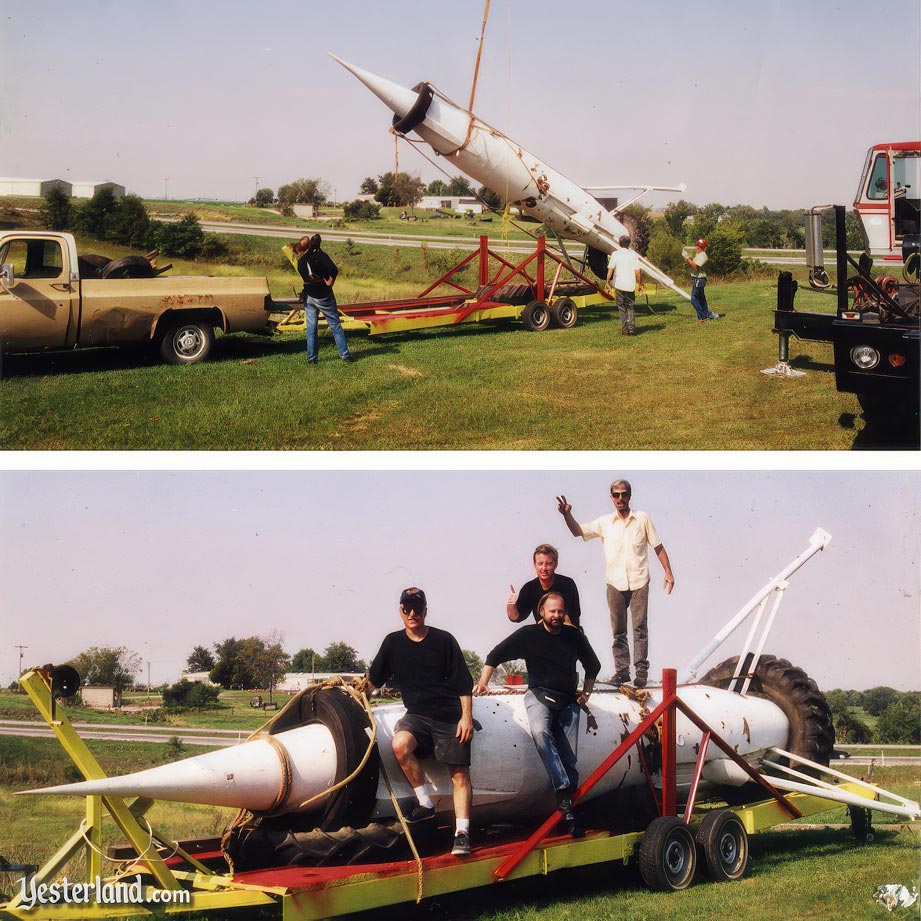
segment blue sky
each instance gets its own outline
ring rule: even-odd
[[[327,51],[409,86],[426,79],[457,100],[468,98],[482,15],[483,0],[366,2],[183,3],[85,2],[74,10],[51,0],[5,0],[0,16],[0,175],[35,178],[112,179],[147,197],[163,196],[167,177],[170,197],[247,198],[258,184],[273,187],[300,176],[322,176],[342,199],[354,195],[362,178],[394,167],[389,113],[357,81],[325,55]],[[881,141],[916,139],[921,135],[921,8],[915,0],[892,0],[879,6],[845,0],[621,4],[591,0],[576,4],[493,0],[475,111],[555,168],[582,184],[645,182],[688,185],[688,200],[790,207],[851,201],[867,147]],[[430,181],[440,174],[404,145],[400,165]]]
[[[652,670],[685,665],[754,593],[806,548],[812,532],[820,526],[832,533],[832,544],[793,577],[766,649],[803,667],[824,689],[883,685],[921,689],[919,617],[921,506],[916,473],[874,472],[545,471],[176,471],[0,472],[0,681],[7,685],[19,667],[15,644],[27,644],[25,665],[64,661],[90,645],[126,645],[150,661],[153,682],[176,681],[191,649],[230,637],[281,632],[289,652],[345,639],[368,659],[386,633],[399,628],[396,606],[401,588],[418,583],[428,592],[431,623],[453,631],[463,646],[484,654],[512,629],[503,611],[510,582],[518,587],[532,575],[532,548],[545,540],[561,548],[560,571],[576,579],[583,599],[583,622],[606,670],[613,670],[601,544],[572,539],[556,509],[554,495],[565,492],[578,519],[587,521],[612,508],[606,492],[615,473],[633,481],[634,507],[650,512],[672,560],[678,587],[670,597],[664,596],[659,564],[651,560],[650,630]],[[746,631],[741,629],[711,661],[737,654]]]

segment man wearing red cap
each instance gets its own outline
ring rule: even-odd
[[[706,251],[708,244],[706,239],[701,238],[696,241],[696,252],[693,258],[684,255],[685,261],[691,269],[692,281],[691,300],[698,317],[698,322],[709,320],[719,319],[720,315],[709,310],[705,294],[705,290],[707,274],[705,268],[708,258]]]

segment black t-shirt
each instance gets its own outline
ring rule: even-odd
[[[430,626],[425,638],[418,642],[411,640],[404,629],[387,635],[372,663],[369,672],[370,681],[378,688],[390,683],[400,688],[407,712],[446,722],[458,721],[461,715],[460,696],[471,696],[473,681],[458,643],[450,633]]]
[[[563,597],[567,613],[574,626],[580,626],[581,613],[578,589],[574,580],[569,577],[557,573],[550,588],[545,590],[541,587],[538,577],[524,584],[518,594],[516,606],[519,616],[519,622],[531,615],[540,623],[536,608],[542,596],[549,591],[557,592]]]
[[[298,270],[304,282],[304,293],[314,297],[324,297],[329,294],[331,289],[324,279],[331,277],[334,281],[338,274],[338,269],[330,257],[319,249],[303,254],[297,261]]]
[[[594,678],[600,669],[600,663],[584,633],[572,626],[564,624],[559,634],[552,634],[541,625],[528,625],[517,630],[494,648],[487,657],[486,664],[494,668],[504,662],[522,657],[526,662],[530,687],[539,688],[574,696],[577,689],[576,661],[581,663],[588,678]]]

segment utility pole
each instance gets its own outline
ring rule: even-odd
[[[147,701],[149,704],[150,698],[150,692],[151,688],[150,681],[150,662],[148,659],[147,664]]]
[[[12,644],[19,650],[19,671],[17,677],[22,675],[23,670],[22,667],[23,655],[23,650],[29,648],[27,645]]]
[[[254,176],[255,182],[254,199],[259,190],[259,186],[260,178],[262,177],[256,176],[255,178]]]
[[[168,183],[170,180],[169,176],[164,178],[165,188],[164,197],[168,202]]]

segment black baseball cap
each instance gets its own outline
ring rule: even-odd
[[[415,587],[410,587],[403,590],[400,597],[400,606],[420,612],[424,611],[427,607],[427,603],[425,593],[421,588]]]

